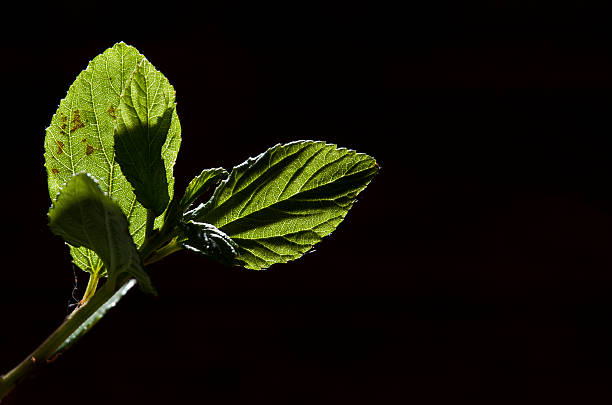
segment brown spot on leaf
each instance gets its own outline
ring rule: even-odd
[[[58,174],[61,172],[56,168],[52,168],[51,171],[53,174]]]
[[[116,110],[113,106],[112,103],[107,110],[107,111],[112,118],[115,119],[116,117]]]
[[[61,141],[57,141],[58,148],[57,151],[57,155],[62,154],[64,145],[65,144]]]
[[[70,131],[71,133],[75,131],[80,128],[83,128],[84,126],[83,122],[81,121],[80,112],[79,110],[74,110],[73,115],[73,117],[71,121],[71,126]]]
[[[61,129],[64,130],[66,129],[67,125],[65,122],[63,125],[62,123]]]
[[[87,142],[87,139],[86,138],[82,138],[82,142],[85,143]]]
[[[67,121],[67,117],[61,112],[60,111],[61,119],[64,123],[65,122]]]
[[[87,156],[91,155],[94,151],[94,147],[92,145],[88,144],[87,143],[85,152]]]

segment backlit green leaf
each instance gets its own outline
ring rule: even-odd
[[[130,232],[138,246],[143,242],[146,217],[146,211],[137,200],[131,186],[123,174],[116,160],[114,150],[114,128],[120,101],[120,96],[123,92],[127,81],[144,57],[134,48],[123,43],[118,43],[93,59],[84,71],[80,73],[70,88],[65,98],[60,101],[59,107],[46,131],[45,144],[45,165],[47,170],[50,199],[55,200],[63,185],[76,173],[85,172],[90,173],[98,182],[100,186],[121,208],[128,218]],[[162,155],[166,169],[169,196],[172,197],[173,183],[172,170],[180,144],[180,125],[175,111],[172,116],[171,126],[162,151]],[[93,273],[103,272],[102,262],[95,253],[88,249],[72,247],[71,251],[74,261],[80,268]],[[162,219],[158,218],[155,225],[160,227]]]
[[[206,169],[204,170],[188,184],[184,195],[180,203],[183,212],[185,212],[193,203],[199,197],[209,189],[213,185],[226,178],[227,178],[228,174],[226,170],[222,168],[215,168],[213,169]]]
[[[239,248],[239,258],[247,268],[262,269],[276,263],[283,263],[301,256],[337,227],[352,206],[358,193],[365,188],[378,170],[377,162],[370,156],[322,142],[300,141],[282,145],[278,145],[234,168],[227,179],[221,183],[208,203],[201,205],[191,213],[195,221],[211,224],[232,238]]]
[[[166,78],[144,58],[137,66],[127,83],[120,100],[115,131],[115,148],[116,158],[125,176],[132,186],[139,202],[146,208],[152,210],[156,217],[165,211],[169,201],[169,197],[166,170],[161,152],[168,135],[172,118],[176,107],[174,90]]]
[[[164,226],[168,228],[172,228],[177,225],[179,221],[183,220],[183,216],[186,212],[197,199],[214,185],[228,176],[227,170],[221,168],[215,168],[204,170],[189,183],[181,200],[173,200],[168,209],[164,221]],[[190,218],[185,218],[186,222]]]
[[[65,241],[75,247],[84,247],[93,251],[100,257],[106,268],[111,282],[115,282],[124,272],[137,279],[142,289],[149,292],[155,292],[143,268],[140,256],[129,232],[127,219],[121,208],[102,191],[96,181],[85,173],[74,175],[63,188],[58,197],[49,211],[49,225],[53,233],[63,237]]]

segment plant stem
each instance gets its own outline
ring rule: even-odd
[[[176,242],[176,238],[169,243],[153,252],[143,264],[146,265],[156,262],[173,253],[182,249],[182,247]]]
[[[33,352],[16,367],[0,378],[0,400],[5,396],[29,373],[37,366],[43,364],[51,362],[60,353],[56,353],[58,349],[75,330],[103,305],[106,301],[112,297],[115,292],[110,283],[107,283],[84,305],[80,307],[69,315],[61,325]]]
[[[81,299],[80,303],[81,305],[87,302],[95,293],[98,285],[99,279],[99,273],[90,273],[90,275],[87,287],[82,299]]]
[[[150,258],[157,255],[157,250],[170,241],[178,234],[178,230],[176,229],[170,231],[166,231],[162,226],[162,229],[150,239],[146,239],[142,246],[138,249],[144,265],[152,263],[149,259]],[[165,247],[161,248],[165,250]]]
[[[15,388],[15,386],[37,366],[51,362],[60,354],[70,346],[71,342],[67,344],[67,339],[107,302],[115,293],[124,295],[136,281],[129,279],[124,283],[113,288],[112,283],[106,283],[96,292],[99,279],[99,273],[92,273],[82,301],[83,305],[70,314],[58,328],[33,352],[18,365],[0,378],[0,401]],[[181,248],[172,239],[176,237],[178,233],[177,229],[168,230],[162,229],[153,236],[152,231],[155,218],[152,212],[147,211],[147,228],[151,232],[139,250],[143,263],[152,263]]]
[[[145,236],[145,240],[150,238],[153,233],[155,220],[155,215],[152,210],[148,209],[147,208],[146,215]]]

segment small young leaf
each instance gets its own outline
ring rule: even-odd
[[[190,221],[181,225],[182,234],[178,239],[182,247],[211,258],[227,265],[234,265],[237,254],[237,247],[234,241],[227,235],[215,227],[209,224]]]
[[[196,221],[211,224],[225,233],[238,245],[239,258],[247,268],[264,269],[275,263],[283,263],[301,256],[337,227],[352,206],[358,193],[365,188],[378,171],[376,161],[370,156],[322,142],[300,141],[282,145],[278,145],[234,168],[227,179],[221,182],[210,201],[193,210],[189,216]]]
[[[49,225],[53,233],[62,237],[68,243],[76,247],[85,247],[95,252],[102,260],[107,270],[111,282],[115,282],[124,272],[136,278],[144,291],[155,293],[148,276],[144,271],[141,260],[136,247],[128,230],[128,222],[126,217],[119,206],[104,193],[94,179],[84,172],[72,177],[63,188],[54,204],[49,211]]]
[[[198,198],[212,186],[216,184],[220,181],[226,178],[228,174],[226,170],[222,168],[215,168],[204,170],[190,182],[186,188],[184,195],[180,200],[173,200],[170,204],[165,216],[164,222],[164,226],[168,228],[172,228],[178,224],[182,220],[184,215],[194,202]],[[187,217],[185,221],[190,220]]]
[[[169,197],[166,170],[162,155],[162,148],[167,138],[171,123],[172,117],[176,107],[174,90],[166,78],[144,58],[137,66],[127,83],[120,101],[115,132],[115,146],[116,158],[124,174],[132,186],[137,197],[142,206],[153,211],[156,217],[165,211],[169,201]]]
[[[192,205],[194,201],[209,189],[213,185],[227,178],[228,172],[222,168],[215,168],[204,170],[188,184],[184,195],[180,203],[183,213]]]

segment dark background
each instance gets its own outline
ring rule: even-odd
[[[612,271],[611,115],[612,53],[608,10],[580,3],[493,1],[453,7],[436,1],[400,8],[380,4],[329,4],[184,7],[174,2],[161,7],[93,2],[40,4],[33,10],[18,4],[4,15],[17,26],[3,31],[1,58],[3,133],[3,264],[0,271],[0,367],[4,373],[34,349],[60,323],[71,300],[74,278],[67,249],[45,226],[49,203],[42,155],[44,130],[71,83],[92,58],[120,40],[137,47],[175,86],[184,139],[175,169],[177,191],[204,167],[230,167],[278,143],[299,139],[324,140],[374,155],[383,168],[337,231],[303,259],[259,273],[225,267],[182,251],[151,267],[150,274],[160,294],[156,299],[134,290],[70,351],[20,386],[6,404],[129,404],[133,403],[228,404],[476,404],[608,404],[612,399]],[[77,296],[85,289],[86,277],[78,270]]]

